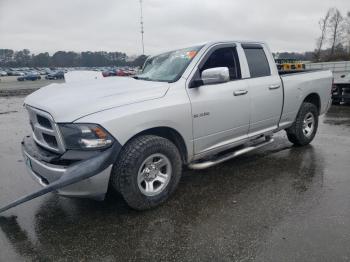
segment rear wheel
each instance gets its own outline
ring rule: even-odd
[[[303,146],[309,144],[314,138],[317,131],[318,125],[318,111],[317,107],[313,104],[308,102],[304,102],[301,107],[294,123],[290,128],[286,129],[287,135],[289,141],[298,146]]]
[[[182,161],[177,147],[170,141],[161,137],[149,135],[133,138],[122,150],[114,166],[111,177],[111,186],[121,194],[129,206],[135,209],[140,210],[148,209],[159,205],[168,199],[177,187],[181,176],[182,168]]]

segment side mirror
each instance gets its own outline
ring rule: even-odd
[[[213,68],[207,69],[202,72],[201,79],[204,85],[209,84],[215,84],[228,82],[230,79],[229,73],[229,69],[226,67],[215,67],[217,68]]]

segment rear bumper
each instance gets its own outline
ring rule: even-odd
[[[46,151],[41,149],[33,144],[29,137],[22,142],[22,152],[26,166],[27,171],[31,177],[43,187],[47,187],[51,184],[66,179],[66,173],[69,176],[68,170],[79,163],[79,169],[75,171],[74,176],[82,177],[79,181],[63,187],[59,187],[54,192],[60,195],[71,197],[77,197],[90,198],[98,200],[103,200],[107,191],[114,158],[110,156],[110,154],[104,154],[102,162],[100,159],[96,162],[101,163],[103,162],[103,166],[96,168],[96,172],[88,177],[84,178],[84,172],[87,174],[92,169],[88,167],[94,160],[102,157],[98,155],[90,157],[88,159],[75,162],[72,164],[65,165],[55,164],[47,162],[52,156],[45,155]],[[111,154],[115,154],[115,150],[110,150]]]

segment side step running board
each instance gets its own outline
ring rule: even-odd
[[[197,162],[189,164],[189,168],[197,170],[205,169],[211,167],[228,160],[236,157],[240,155],[244,154],[273,142],[274,140],[272,137],[267,140],[259,143],[255,145],[252,145],[224,155],[215,159],[202,162]]]

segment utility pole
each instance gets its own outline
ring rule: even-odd
[[[140,20],[141,31],[142,45],[142,53],[144,56],[144,32],[143,17],[142,2],[142,0],[140,0],[140,15],[141,13]]]

